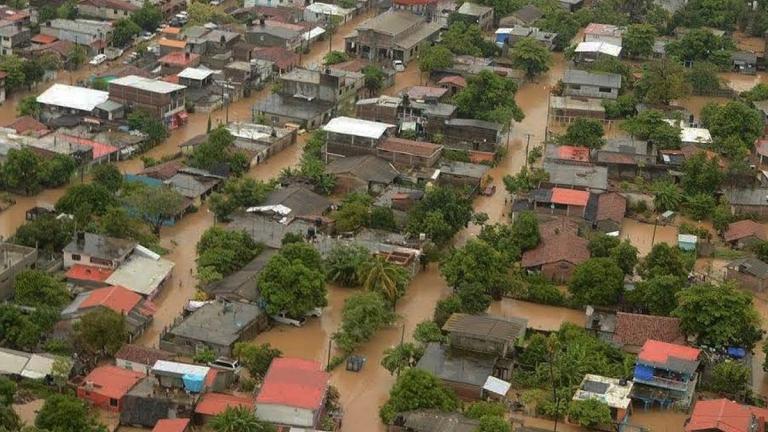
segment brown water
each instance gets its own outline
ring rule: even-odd
[[[678,232],[677,227],[669,225],[656,225],[643,223],[633,219],[625,218],[622,227],[620,237],[623,239],[628,239],[638,250],[640,256],[644,256],[648,254],[652,248],[653,244],[665,242],[671,245],[676,245]]]

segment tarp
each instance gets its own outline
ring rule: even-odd
[[[728,355],[733,358],[738,359],[745,357],[746,353],[745,349],[741,347],[728,347],[727,350]]]
[[[184,385],[185,389],[191,392],[200,393],[203,389],[204,381],[205,377],[199,375],[185,374],[182,378]]]
[[[636,365],[634,371],[634,378],[637,380],[642,380],[649,381],[653,379],[654,373],[654,369],[651,367],[643,365]]]

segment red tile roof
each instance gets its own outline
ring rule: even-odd
[[[589,159],[590,152],[589,148],[585,147],[571,146],[567,145],[557,146],[557,156],[559,159],[576,161],[585,162],[589,162],[590,158]]]
[[[83,381],[81,388],[87,383],[92,383],[94,388],[91,392],[100,394],[110,398],[120,399],[129,391],[145,376],[143,373],[123,369],[116,366],[108,365],[110,366],[100,366],[90,372]]]
[[[726,242],[733,242],[750,236],[754,236],[762,240],[767,240],[765,226],[748,219],[729,224],[728,229],[724,234],[724,238]]]
[[[179,170],[184,166],[182,162],[177,160],[170,161],[146,168],[138,174],[162,180],[167,180],[176,175]]]
[[[378,150],[387,151],[395,153],[400,153],[427,158],[432,156],[441,150],[442,146],[435,144],[399,138],[393,137],[388,138],[377,147]]]
[[[674,358],[686,361],[696,361],[700,354],[700,349],[654,340],[647,340],[643,346],[638,356],[638,358],[644,361],[663,364],[668,362],[670,358]]]
[[[93,159],[96,160],[114,153],[119,152],[118,148],[107,144],[88,139],[70,135],[62,134],[59,137],[70,143],[74,143],[90,147],[93,149]]]
[[[84,281],[99,282],[105,282],[110,277],[113,272],[113,270],[79,264],[75,264],[67,271],[66,276],[69,279]]]
[[[437,84],[445,85],[449,85],[447,84],[453,85],[457,87],[465,88],[467,86],[467,82],[465,78],[456,74],[455,76],[448,76],[441,79]]]
[[[495,153],[491,152],[487,152],[472,150],[468,150],[470,162],[478,164],[484,162],[493,162],[495,157]]]
[[[172,353],[157,349],[130,344],[124,344],[114,356],[117,359],[121,359],[136,363],[147,365],[154,365],[155,362],[159,360],[170,360],[176,356]]]
[[[619,194],[614,192],[599,194],[598,199],[596,221],[610,220],[618,223],[622,223],[626,212],[627,202],[626,198]]]
[[[94,6],[98,8],[104,8],[109,9],[122,10],[132,12],[136,11],[140,9],[140,7],[126,1],[116,0],[81,0],[79,4],[89,4]]]
[[[414,5],[421,5],[436,4],[439,2],[436,0],[394,0],[394,4],[401,5],[407,5],[405,6]]]
[[[744,405],[725,399],[717,399],[715,400],[697,401],[695,405],[689,421],[685,427],[685,432],[752,432],[765,430],[763,425],[768,419],[768,409]],[[753,416],[758,424],[758,429],[752,429]]]
[[[11,123],[7,127],[15,130],[17,134],[25,135],[28,134],[39,136],[43,135],[49,131],[46,125],[42,123],[30,116],[23,116],[18,118]]]
[[[724,160],[716,153],[706,149],[701,148],[694,144],[689,144],[681,147],[680,151],[684,155],[686,159],[688,159],[699,153],[704,153],[709,160],[717,160],[718,164],[721,168],[725,168],[726,164]]]
[[[186,431],[190,423],[190,419],[177,418],[179,419],[161,419],[157,422],[151,432],[182,432]]]
[[[79,309],[84,309],[99,306],[103,306],[112,310],[118,313],[125,314],[129,312],[140,303],[142,297],[138,294],[123,287],[104,287],[89,292],[89,296],[79,305]]]
[[[200,55],[195,53],[179,52],[178,51],[169,53],[162,57],[158,60],[160,63],[165,64],[177,66],[188,66],[195,63],[199,61]]]
[[[637,346],[643,346],[648,340],[653,339],[664,342],[671,343],[680,343],[684,342],[684,337],[680,329],[680,319],[678,318],[617,312],[616,317],[616,325],[613,338],[614,341],[621,344]]]
[[[552,188],[552,194],[551,201],[556,204],[578,206],[586,206],[590,196],[589,192],[579,190],[559,188]]]
[[[298,64],[299,55],[282,47],[268,47],[255,50],[253,56],[258,59],[270,61],[274,63],[280,69],[288,69],[293,66]]]
[[[579,227],[578,223],[567,217],[561,217],[548,221],[539,223],[539,230],[541,238],[544,239],[554,236],[560,233],[567,232],[571,233],[575,235],[578,233]]]
[[[249,409],[252,409],[254,405],[254,399],[250,397],[233,395],[220,393],[204,393],[199,402],[195,408],[195,413],[205,415],[213,416],[222,413],[228,407],[245,407]]]
[[[276,358],[272,362],[264,379],[262,387],[257,397],[256,404],[268,404],[310,409],[319,409],[324,401],[329,383],[329,374],[323,370],[319,362],[295,358]]]
[[[406,94],[413,100],[417,100],[427,98],[439,98],[445,95],[448,90],[444,88],[440,87],[418,86],[414,86],[407,89]]]
[[[52,43],[58,40],[59,39],[57,37],[43,34],[37,34],[31,38],[32,43],[37,43],[45,45],[48,44]]]
[[[545,264],[549,264],[564,261],[577,265],[589,259],[590,255],[587,246],[588,243],[586,239],[582,238],[571,232],[566,231],[555,234],[548,237],[543,237],[541,243],[534,249],[525,252],[522,257],[521,264],[523,268],[537,267]]]
[[[186,42],[182,40],[169,39],[165,38],[161,38],[158,42],[159,45],[171,48],[182,49],[186,48]]]

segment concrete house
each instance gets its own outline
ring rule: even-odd
[[[326,172],[335,175],[337,179],[336,188],[336,192],[347,194],[353,192],[357,192],[378,194],[397,179],[400,173],[394,168],[390,162],[372,155],[364,155],[360,156],[353,156],[336,159],[326,166]]]
[[[115,365],[123,369],[143,373],[148,376],[151,373],[152,367],[158,360],[171,360],[176,356],[172,353],[165,351],[133,344],[124,344],[115,355]]]
[[[357,31],[345,37],[345,51],[354,55],[377,62],[388,63],[394,60],[399,60],[406,64],[418,56],[420,48],[424,43],[433,41],[437,38],[441,25],[433,22],[427,22],[425,17],[402,11],[388,11],[366,21],[357,27]]]
[[[155,306],[140,295],[120,286],[109,286],[81,293],[66,307],[61,312],[61,319],[74,323],[84,315],[100,308],[110,310],[124,316],[126,327],[130,341],[141,335],[151,323],[156,310]]]
[[[76,389],[78,398],[82,399],[100,408],[115,412],[120,412],[122,408],[123,397],[144,377],[144,373],[130,371],[114,366],[100,366],[90,372]]]
[[[347,117],[337,117],[332,119],[321,128],[326,132],[326,155],[343,156],[354,156],[370,154],[375,154],[377,147],[381,144],[390,136],[394,134],[395,125]]]
[[[433,166],[441,156],[443,150],[443,146],[430,143],[410,140],[394,137],[390,137],[377,147],[376,155],[380,158],[390,161],[393,165],[413,168],[416,167],[423,167],[428,168]]]
[[[294,358],[277,358],[272,361],[266,374],[262,385],[256,398],[255,411],[256,416],[267,422],[281,426],[305,428],[319,428],[324,413],[324,407],[329,386],[330,376],[317,361]]]
[[[653,178],[661,174],[666,174],[667,169],[662,167],[657,168],[656,156],[653,151],[653,146],[646,141],[638,140],[631,137],[606,138],[606,144],[596,152],[595,164],[606,167],[608,171],[608,177],[615,180],[634,179],[638,176],[644,176]]]
[[[566,71],[562,80],[564,86],[563,91],[566,96],[584,97],[588,97],[604,99],[617,99],[621,85],[621,75],[608,73],[595,73],[574,69],[570,69]]]
[[[14,23],[3,20],[0,23],[0,54],[5,55],[18,54],[24,48],[30,46],[31,40],[31,34],[30,30],[22,25],[21,20]]]
[[[700,349],[654,340],[648,340],[643,346],[636,360],[634,372],[635,389],[632,395],[633,399],[643,402],[646,407],[651,407],[657,403],[663,407],[675,406],[686,409],[691,404],[698,379],[697,370],[700,362],[699,357],[701,353]]]
[[[585,28],[583,40],[585,42],[604,42],[621,47],[622,45],[622,37],[624,32],[623,28],[613,25],[607,24],[591,23]]]
[[[620,56],[622,49],[621,45],[617,45],[609,42],[599,41],[590,41],[588,42],[582,42],[577,45],[574,51],[575,55],[574,59],[577,64],[581,62],[589,63],[597,60],[603,57],[608,57],[617,58]]]
[[[590,165],[578,165],[556,161],[544,161],[542,167],[549,175],[549,179],[540,186],[545,187],[559,187],[577,189],[595,192],[606,191],[608,187],[608,181],[607,168],[602,166]]]
[[[731,209],[732,215],[755,215],[762,219],[768,217],[768,188],[729,188],[724,191],[724,195]]]
[[[446,148],[460,150],[470,150],[488,152],[495,152],[500,144],[503,128],[503,126],[497,123],[471,119],[462,119],[456,118],[445,121],[444,128],[444,140],[443,144]]]
[[[527,320],[520,318],[489,315],[473,315],[454,312],[441,329],[448,334],[448,344],[453,348],[482,353],[493,354],[503,357],[513,357],[515,345],[523,339],[527,326]]]
[[[51,36],[61,40],[71,42],[84,47],[88,50],[90,55],[101,53],[111,40],[113,30],[111,22],[81,19],[70,20],[57,18],[41,24],[40,29],[40,34]]]
[[[333,17],[334,25],[340,25],[345,23],[353,17],[355,10],[356,9],[339,7],[339,5],[319,2],[315,2],[305,6],[303,16],[305,21],[310,22],[315,22],[328,23],[328,16]]]
[[[109,87],[109,98],[114,100],[134,109],[145,111],[162,121],[168,128],[174,128],[186,122],[187,118],[185,107],[185,86],[158,80],[150,79],[134,75],[130,75],[110,81]]]
[[[108,237],[97,234],[82,232],[77,232],[74,240],[69,243],[63,250],[63,265],[66,270],[76,264],[85,264],[91,266],[107,269],[115,269],[121,265],[133,251],[137,244],[133,241]]]
[[[464,186],[468,187],[474,191],[478,191],[483,184],[486,175],[490,169],[489,165],[471,163],[458,161],[446,161],[439,166],[439,175],[437,179],[438,183],[442,185],[447,185],[463,187]]]
[[[305,27],[297,24],[293,24],[270,20],[261,19],[253,26],[248,28],[245,35],[246,41],[260,46],[269,47],[281,47],[293,51],[298,49],[304,43],[302,37],[306,31]]]
[[[530,26],[543,16],[543,12],[536,6],[531,4],[523,7],[514,12],[510,15],[500,19],[499,24],[500,27],[511,27],[516,25],[523,26]]]
[[[511,27],[500,27],[495,32],[495,43],[502,48],[502,55],[509,56],[509,47],[514,47],[519,41],[525,38],[530,38],[542,44],[551,50],[554,49],[554,39],[557,37],[557,33],[543,31],[536,27],[515,25]]]
[[[77,9],[80,16],[84,16],[104,20],[117,20],[129,18],[132,13],[140,9],[140,7],[127,1],[117,0],[80,0],[77,5]]]
[[[605,424],[597,425],[595,429],[604,430],[614,430],[615,425],[622,425],[628,423],[632,409],[632,401],[630,396],[633,389],[633,382],[622,379],[607,377],[591,374],[587,374],[584,378],[572,399],[574,401],[598,400],[603,402],[610,408],[611,418],[611,424]]]
[[[494,8],[470,2],[463,2],[456,12],[460,19],[472,24],[477,24],[482,30],[490,30],[494,22]]]
[[[765,226],[751,220],[748,219],[730,223],[727,230],[723,235],[723,240],[735,249],[743,249],[760,242],[768,240],[766,232]]]
[[[37,96],[36,100],[41,106],[43,118],[52,118],[69,114],[82,115],[84,116],[93,115],[98,106],[106,102],[110,97],[108,92],[70,85],[55,83],[46,90]]]
[[[5,242],[0,242],[0,258],[5,264],[0,271],[0,301],[5,300],[12,296],[15,278],[19,273],[32,267],[36,262],[38,255],[37,249]]]
[[[744,51],[736,51],[731,53],[732,71],[744,74],[753,75],[757,73],[757,67],[758,57],[756,53]]]
[[[210,297],[228,301],[236,301],[248,303],[256,303],[260,298],[257,283],[258,276],[270,259],[273,256],[278,252],[274,249],[264,249],[260,254],[238,271],[227,276],[220,280],[207,285],[202,288]]]
[[[604,120],[606,117],[605,108],[602,103],[602,99],[590,98],[578,98],[567,96],[550,96],[549,104],[550,118],[558,122],[569,123],[577,118],[587,118],[599,120]]]
[[[756,258],[751,257],[747,257],[734,260],[728,263],[726,267],[726,280],[737,281],[740,286],[749,290],[758,295],[764,296],[768,285],[768,264]]]

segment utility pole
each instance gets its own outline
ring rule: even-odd
[[[528,157],[530,140],[533,135],[533,134],[527,132],[523,135],[525,135],[527,139],[526,143],[525,152],[525,158],[524,165],[527,169],[528,163]]]
[[[228,79],[226,82],[227,95],[226,96],[225,103],[226,107],[225,112],[225,123],[228,124],[229,122],[229,108],[230,94],[230,90],[231,80]]]

